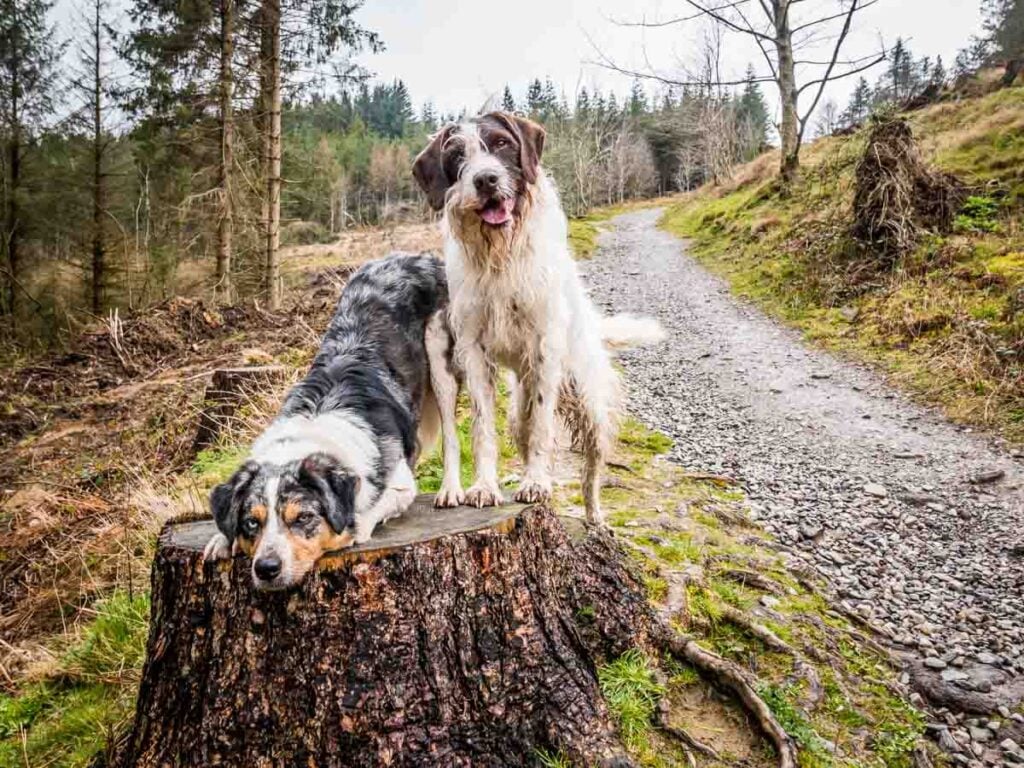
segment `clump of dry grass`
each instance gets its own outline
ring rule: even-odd
[[[884,115],[873,119],[864,153],[855,170],[855,188],[853,206],[853,235],[884,266],[890,266],[901,256],[911,251],[917,244],[923,231],[931,229],[947,233],[966,195],[965,187],[955,176],[931,168],[923,160],[909,122],[901,117]]]

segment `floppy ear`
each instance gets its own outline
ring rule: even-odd
[[[215,487],[212,491],[210,497],[210,503],[211,511],[219,530],[231,541],[235,540],[237,533],[239,505],[238,501],[260,469],[256,462],[249,461],[245,464],[226,482]]]
[[[434,135],[430,143],[415,159],[413,167],[413,175],[421,188],[427,196],[431,208],[436,211],[440,211],[444,206],[446,193],[450,184],[443,169],[442,158],[443,144],[452,133],[452,126],[447,126]]]
[[[306,486],[316,489],[324,500],[324,516],[334,532],[339,534],[355,525],[355,497],[360,485],[360,478],[341,469],[335,460],[326,454],[318,453],[306,457],[301,463],[299,469],[299,480]]]
[[[518,137],[520,144],[520,163],[525,180],[529,183],[535,183],[538,178],[540,163],[543,152],[546,135],[545,129],[537,123],[531,120],[504,112],[496,112],[491,115],[503,123]]]

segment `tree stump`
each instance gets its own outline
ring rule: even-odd
[[[133,729],[116,762],[122,766],[475,766],[537,766],[539,752],[560,753],[577,766],[629,766],[598,688],[596,664],[644,641],[652,616],[643,587],[629,570],[612,534],[555,515],[544,506],[434,511],[429,497],[421,497],[405,516],[382,527],[369,544],[327,556],[301,587],[289,592],[261,593],[252,589],[247,559],[203,564],[200,552],[214,529],[212,521],[175,522],[164,528],[153,567],[151,632]]]
[[[199,424],[193,444],[193,453],[197,454],[204,449],[214,446],[225,426],[245,400],[254,390],[262,386],[269,386],[284,380],[289,370],[283,366],[259,366],[252,367],[215,370],[205,392],[203,409],[200,415]]]

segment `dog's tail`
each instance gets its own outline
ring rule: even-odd
[[[602,318],[601,332],[603,341],[608,348],[614,350],[621,350],[658,344],[666,338],[666,333],[662,325],[653,318],[628,314],[618,314]]]

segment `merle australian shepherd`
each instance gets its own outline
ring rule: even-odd
[[[309,373],[287,396],[277,418],[255,442],[248,458],[229,481],[214,488],[209,502],[219,531],[206,546],[207,559],[221,559],[240,551],[251,558],[254,583],[260,588],[279,589],[298,583],[324,553],[367,541],[378,524],[403,513],[416,498],[415,463],[420,450],[432,446],[440,426],[444,436],[445,474],[437,506],[455,506],[464,499],[458,476],[458,440],[454,423],[458,384],[451,366],[447,320],[448,293],[443,263],[431,256],[394,255],[362,266],[348,281]]]

